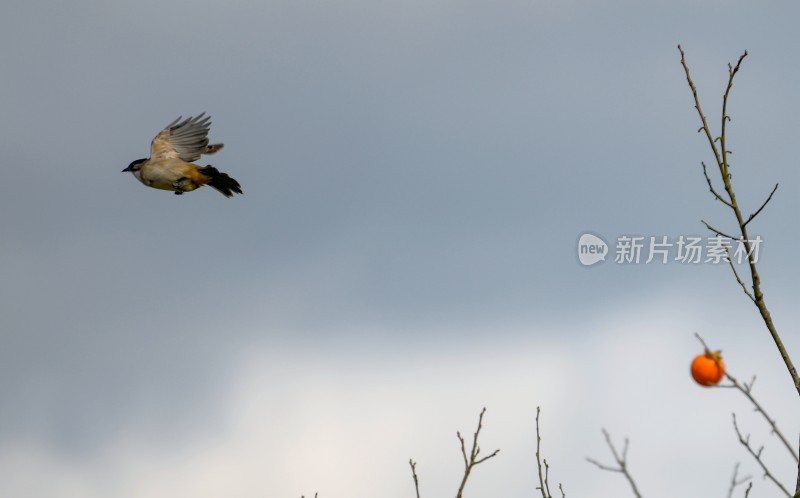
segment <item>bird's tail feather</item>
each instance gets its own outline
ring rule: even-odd
[[[207,184],[215,189],[227,197],[232,197],[234,193],[243,194],[240,184],[234,179],[225,173],[219,171],[214,167],[210,165],[205,167],[199,168],[199,172],[208,177],[209,180]]]

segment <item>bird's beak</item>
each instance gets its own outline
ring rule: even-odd
[[[121,171],[123,172],[127,172],[132,171],[132,166],[130,166],[126,167],[126,168]]]

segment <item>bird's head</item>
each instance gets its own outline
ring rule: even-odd
[[[141,166],[144,161],[146,161],[146,157],[142,159],[138,159],[130,163],[128,167],[122,170],[122,172],[131,172],[135,174],[141,169]]]

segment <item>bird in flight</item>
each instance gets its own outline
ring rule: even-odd
[[[204,154],[213,154],[223,148],[224,144],[210,144],[207,136],[211,125],[210,119],[204,112],[196,117],[189,117],[181,121],[182,116],[173,121],[155,136],[151,143],[150,157],[134,161],[122,172],[130,172],[144,185],[154,188],[172,191],[177,195],[192,191],[204,185],[209,185],[227,197],[232,197],[234,193],[243,194],[240,184],[228,175],[219,171],[211,165],[201,166],[192,163],[197,160]]]

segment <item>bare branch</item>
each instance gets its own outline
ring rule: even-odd
[[[457,430],[457,436],[460,442],[461,450],[465,467],[465,468],[469,466],[468,458],[467,457],[465,443],[464,439],[461,435]]]
[[[764,472],[764,477],[770,479],[786,496],[791,498],[792,496],[789,492],[771,473],[762,459],[761,456],[763,450],[763,446],[757,451],[752,448],[749,441],[749,435],[745,438],[739,430],[736,420],[735,412],[733,415],[733,423],[735,431],[740,442],[757,462]]]
[[[624,447],[621,455],[618,453],[616,448],[612,442],[609,434],[604,428],[602,432],[609,447],[616,463],[616,467],[602,464],[597,461],[587,457],[587,460],[602,470],[622,473],[626,478],[631,486],[634,495],[638,498],[642,498],[634,480],[628,470],[627,465],[627,461],[628,439],[626,438],[624,442]]]
[[[769,201],[778,185],[759,209],[745,222],[732,186],[727,157],[729,153],[726,146],[726,126],[730,119],[727,110],[728,100],[734,79],[747,55],[747,50],[742,54],[735,66],[729,65],[729,80],[723,98],[721,126],[721,133],[719,139],[719,147],[712,137],[706,118],[701,109],[696,88],[691,78],[683,49],[679,46],[681,61],[695,102],[695,106],[702,123],[702,128],[705,132],[719,168],[720,173],[730,205],[741,231],[741,237],[729,237],[732,239],[741,240],[747,250],[749,266],[753,292],[751,298],[758,309],[767,328],[792,379],[799,396],[800,394],[800,375],[795,367],[772,320],[771,315],[765,302],[755,261],[747,232],[747,224],[759,214]],[[707,227],[719,235],[723,234],[706,223]]]
[[[734,470],[730,485],[728,494],[728,498],[732,498],[734,491],[736,487],[749,481],[752,479],[752,476],[748,476],[738,479],[738,472],[740,464],[737,462],[734,468]]]
[[[727,156],[730,152],[725,148],[726,134],[726,124],[731,120],[727,112],[727,103],[730,91],[732,87],[734,78],[739,69],[742,62],[748,54],[746,50],[733,69],[729,63],[729,78],[727,87],[723,99],[720,142],[720,147],[722,150],[722,161],[720,165],[720,171],[725,177],[725,185],[731,201],[731,208],[738,211],[732,189],[730,187],[730,179],[728,171],[729,166]]]
[[[415,462],[411,459],[410,458],[409,462],[412,472],[413,479],[414,481],[416,494],[416,498],[420,498],[419,485],[419,481],[418,476],[416,472],[416,462]]]
[[[794,498],[800,498],[800,455],[798,455],[798,471],[797,480]],[[798,447],[798,451],[800,454],[800,443]]]
[[[548,497],[552,497],[549,487],[549,466],[546,459],[542,459],[545,467],[545,479],[544,484],[546,493]]]
[[[775,419],[772,419],[756,399],[752,396],[752,384],[740,384],[738,380],[726,371],[725,376],[732,384],[732,386],[746,396],[753,405],[756,412],[760,413],[770,426],[772,434],[776,435],[784,446],[789,452],[793,459],[800,464],[798,457],[791,445],[778,427]]]
[[[766,200],[764,202],[759,209],[748,217],[747,221],[743,224],[742,228],[746,227],[764,208],[769,203],[777,189],[779,185],[777,182],[775,186]]]
[[[722,202],[727,206],[732,208],[730,202],[723,198],[714,188],[711,180],[707,172],[707,168],[704,162],[700,161],[703,168],[703,173],[708,185],[710,190],[716,199]]]
[[[542,468],[540,452],[540,448],[541,440],[539,426],[540,407],[537,406],[536,424],[537,442],[536,455],[538,472],[539,482],[539,487],[535,488],[540,490],[543,498],[549,498],[546,491],[545,482],[542,475]]]
[[[709,230],[713,232],[719,236],[727,238],[733,240],[737,240],[737,238],[731,236],[723,232],[718,230],[705,221],[701,219],[701,223],[703,223]]]
[[[694,334],[696,338],[700,341],[705,351],[706,350],[710,350],[707,345],[703,338],[698,334],[700,333],[695,332]]]
[[[536,456],[539,481],[539,485],[536,489],[541,491],[543,498],[552,498],[549,486],[549,466],[546,459],[542,459],[540,450],[541,444],[540,430],[539,425],[540,407],[537,406],[536,425],[536,433],[537,439]],[[559,484],[559,488],[562,494],[562,498],[566,495],[560,482]],[[542,474],[542,461],[544,464],[544,478]]]
[[[714,138],[713,138],[707,123],[705,116],[702,112],[696,88],[691,78],[689,69],[687,64],[686,64],[684,51],[680,45],[677,46],[681,54],[681,63],[685,71],[687,81],[694,97],[695,107],[700,117],[702,124],[702,129],[705,133],[717,163],[721,168],[722,160],[718,151]]]
[[[731,269],[734,275],[736,280],[743,290],[749,299],[755,303],[755,298],[753,295],[744,283],[740,277],[731,257],[729,248],[725,248],[728,254],[728,262]]]
[[[480,452],[478,444],[478,439],[482,426],[482,422],[486,409],[484,407],[480,413],[477,429],[474,434],[472,447],[468,454],[466,447],[465,440],[457,430],[457,436],[460,442],[461,450],[465,465],[465,470],[457,493],[456,498],[461,498],[467,481],[473,467],[497,455],[500,450],[496,450],[487,456],[477,459]],[[411,468],[414,481],[417,498],[420,498],[419,485],[419,481],[416,472],[416,463],[409,459],[409,464]]]
[[[468,478],[474,466],[479,464],[497,455],[500,450],[498,449],[487,456],[480,459],[477,458],[480,452],[478,441],[479,434],[482,428],[482,420],[486,410],[485,406],[480,413],[477,429],[474,434],[472,447],[469,459],[467,459],[467,453],[463,437],[457,431],[457,434],[461,444],[462,454],[464,456],[465,466],[465,471],[459,488],[457,493],[456,498],[461,498]]]

